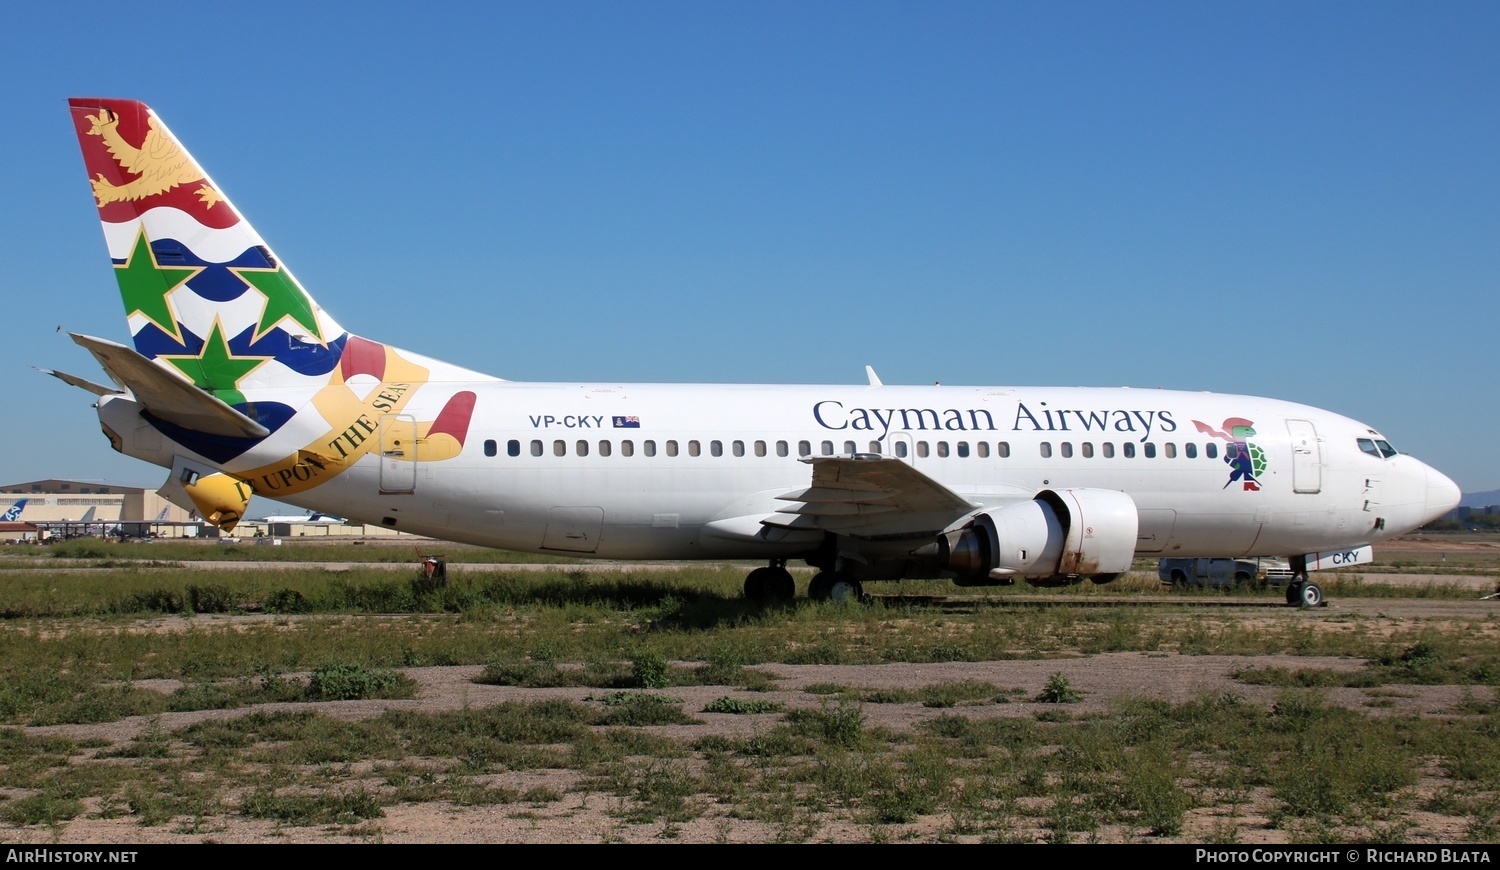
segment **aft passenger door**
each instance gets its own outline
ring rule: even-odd
[[[417,424],[415,418],[408,414],[387,414],[380,417],[380,489],[382,493],[414,493],[416,480],[417,440]]]

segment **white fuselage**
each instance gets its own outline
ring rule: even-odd
[[[980,508],[1027,500],[1043,488],[1085,487],[1126,492],[1140,513],[1136,553],[1193,556],[1289,555],[1374,543],[1420,526],[1451,507],[1459,491],[1449,479],[1410,456],[1367,453],[1357,441],[1383,438],[1364,423],[1308,406],[1257,397],[1137,389],[855,386],[546,384],[483,380],[474,383],[432,382],[428,388],[440,397],[465,388],[478,396],[462,454],[442,462],[411,461],[370,455],[324,485],[298,494],[259,493],[312,509],[445,539],[524,551],[554,551],[626,559],[756,558],[800,555],[806,540],[769,541],[713,531],[738,517],[755,518],[788,506],[776,496],[808,486],[810,470],[800,457],[872,452],[899,458]],[[169,442],[144,450],[125,451],[169,467],[176,448]],[[1258,456],[1258,472],[1237,477],[1226,456]],[[1225,425],[1237,421],[1249,427],[1237,440]],[[236,461],[245,468],[264,460],[252,454]]]

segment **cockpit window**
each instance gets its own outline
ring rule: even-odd
[[[1358,438],[1357,442],[1361,451],[1377,458],[1389,458],[1397,455],[1397,451],[1385,440],[1378,439]]]

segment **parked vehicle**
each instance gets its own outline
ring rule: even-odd
[[[1162,558],[1159,564],[1159,576],[1162,582],[1178,587],[1193,586],[1223,587],[1240,585],[1275,586],[1284,585],[1292,580],[1293,572],[1287,559],[1274,557],[1242,558]]]

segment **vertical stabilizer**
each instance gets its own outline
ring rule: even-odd
[[[256,388],[296,386],[309,377],[324,380],[337,364],[346,339],[345,332],[311,297],[161,121],[145,104],[132,100],[77,98],[68,101],[136,351],[233,406],[246,406]]]

